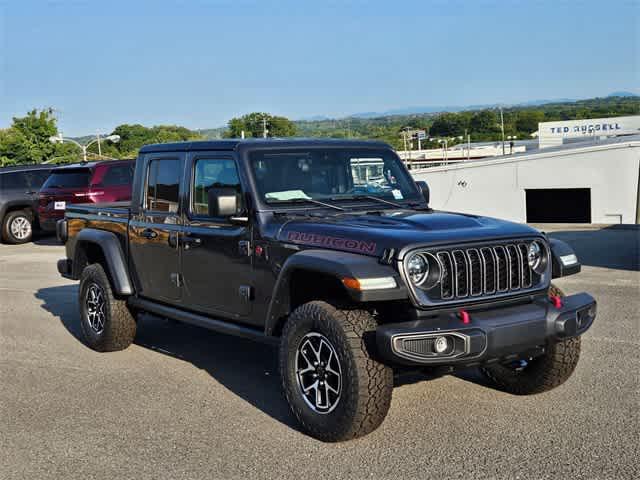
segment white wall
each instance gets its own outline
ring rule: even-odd
[[[640,165],[640,141],[630,141],[622,143],[607,144],[550,152],[540,152],[516,157],[474,162],[470,164],[459,164],[411,171],[416,180],[426,180],[430,187],[432,208],[491,216],[521,222],[526,222],[525,189],[558,188],[591,188],[591,218],[593,223],[609,224],[614,223],[635,224],[638,181]]]

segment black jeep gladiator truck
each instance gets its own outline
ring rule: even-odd
[[[324,441],[341,441],[369,433],[380,425],[390,407],[395,372],[417,369],[445,373],[477,366],[496,387],[515,394],[533,394],[554,388],[569,378],[578,363],[582,335],[596,317],[596,302],[587,292],[566,296],[550,282],[554,278],[577,273],[581,267],[571,247],[525,225],[483,217],[430,209],[428,184],[414,181],[394,150],[384,143],[365,141],[299,140],[221,140],[143,146],[137,159],[131,204],[69,205],[56,233],[66,245],[66,257],[57,263],[62,276],[80,281],[79,296],[80,320],[86,344],[98,351],[124,350],[135,339],[137,315],[143,312],[245,337],[279,343],[279,363],[284,395],[305,432]]]

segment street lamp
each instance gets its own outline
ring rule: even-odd
[[[101,156],[100,145],[100,141],[101,139],[98,133],[95,139],[84,145],[71,138],[59,136],[53,136],[49,137],[49,141],[54,144],[61,144],[65,142],[72,143],[78,146],[82,150],[83,154],[83,161],[87,163],[87,150],[89,146],[98,141],[99,151],[99,156]],[[121,136],[113,134],[106,137],[103,139],[114,143],[119,142]]]

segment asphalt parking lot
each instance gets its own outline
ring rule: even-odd
[[[365,438],[341,444],[324,444],[299,433],[280,391],[275,352],[270,347],[188,326],[142,317],[135,344],[124,352],[101,354],[88,349],[78,340],[77,285],[57,275],[55,261],[63,256],[63,248],[47,238],[20,247],[0,244],[0,479],[67,478],[471,478],[638,478],[640,431],[640,231],[636,229],[567,229],[557,225],[553,235],[572,244],[585,265],[581,274],[556,282],[568,293],[588,291],[599,300],[599,318],[583,340],[582,359],[572,379],[552,392],[530,397],[511,396],[486,387],[476,372],[416,382],[399,378],[390,413],[381,428]]]

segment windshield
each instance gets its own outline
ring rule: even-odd
[[[421,197],[415,184],[398,159],[391,151],[383,150],[308,149],[310,150],[257,151],[250,154],[250,162],[258,193],[262,201],[269,204],[285,203],[307,199],[336,201],[360,199],[375,200],[379,198],[396,204],[405,200],[419,201]]]
[[[52,188],[76,188],[87,187],[89,184],[91,174],[91,170],[87,168],[80,168],[78,169],[66,169],[53,172],[49,177],[42,187],[43,189]]]

